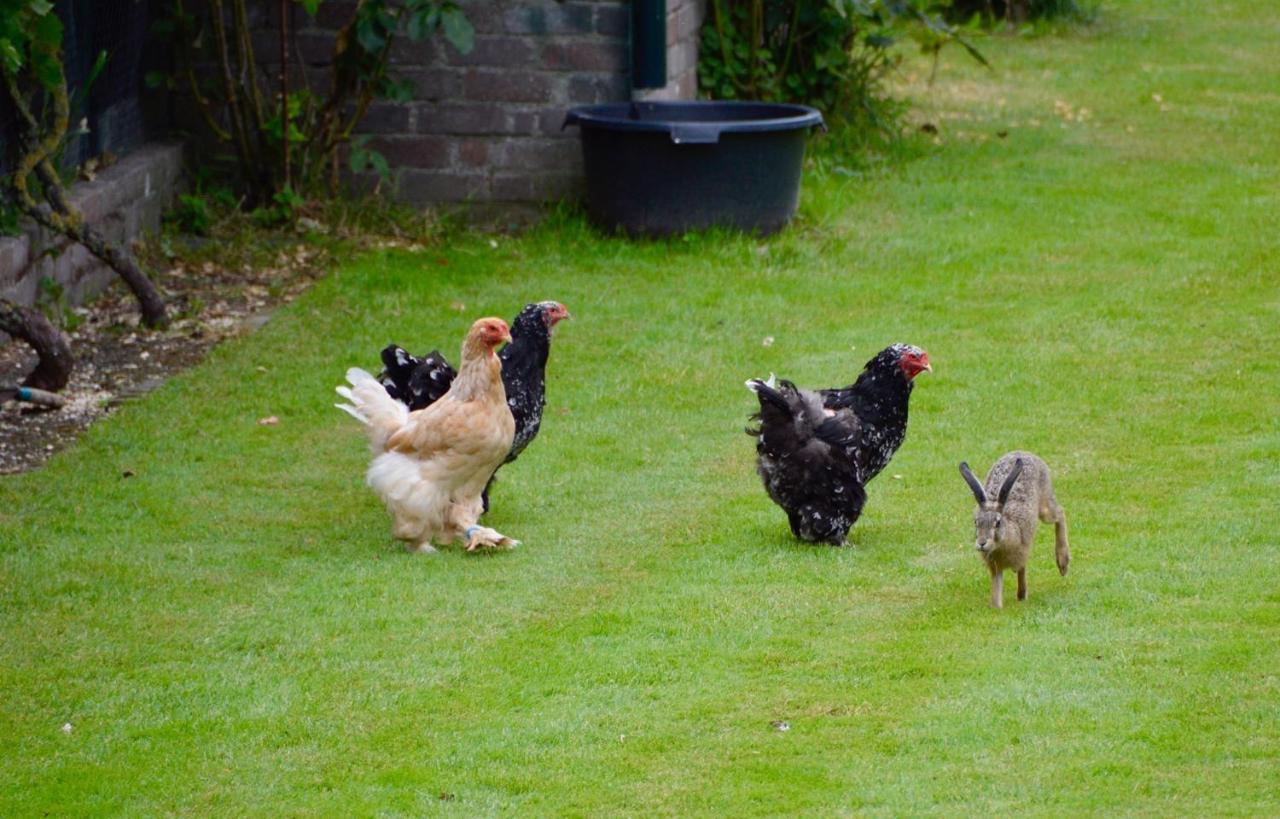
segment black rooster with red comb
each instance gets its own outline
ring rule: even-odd
[[[799,388],[789,381],[751,379],[746,386],[756,393],[761,409],[750,418],[759,425],[746,431],[757,439],[757,468],[769,497],[787,513],[792,532],[801,540],[845,545],[849,531],[859,517],[866,500],[865,485],[885,467],[905,439],[910,395],[918,373],[932,370],[926,351],[910,345],[894,344],[877,354],[850,387],[812,391]]]

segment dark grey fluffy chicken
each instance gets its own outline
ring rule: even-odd
[[[905,438],[909,401],[914,379],[921,371],[932,371],[926,351],[910,345],[894,344],[869,361],[855,383],[849,387],[814,391],[799,389],[792,382],[752,379],[746,384],[757,396],[761,409],[751,417],[760,426],[746,431],[757,438],[757,468],[770,498],[787,513],[792,532],[803,540],[843,546],[866,501],[865,485],[885,467]]]
[[[548,361],[552,329],[557,322],[570,317],[565,305],[554,301],[527,304],[511,324],[512,341],[498,353],[502,366],[502,377],[508,404],[515,421],[515,435],[506,463],[515,460],[538,433],[545,404],[545,368]],[[447,392],[456,374],[455,370],[437,349],[421,358],[415,357],[397,345],[389,345],[380,353],[385,368],[378,378],[390,396],[404,403],[413,411],[429,406]],[[483,495],[485,512],[489,507],[488,493],[492,478]]]

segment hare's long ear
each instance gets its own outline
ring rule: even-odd
[[[971,489],[978,503],[982,504],[986,502],[986,496],[982,486],[971,471],[967,462],[960,462],[959,469],[961,474]]]
[[[1020,474],[1023,468],[1023,462],[1021,458],[1016,458],[1014,466],[1001,487],[998,497],[998,506],[1003,507],[1011,490]]]

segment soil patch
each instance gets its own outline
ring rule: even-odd
[[[250,333],[265,323],[273,309],[294,299],[333,263],[330,251],[294,241],[279,248],[272,263],[265,265],[245,263],[229,268],[214,262],[173,261],[162,266],[152,265],[153,279],[166,295],[172,321],[167,330],[151,331],[138,327],[138,305],[121,285],[114,286],[91,303],[62,312],[76,361],[69,385],[61,392],[68,404],[57,410],[43,410],[15,400],[0,405],[0,474],[24,472],[42,465],[50,456],[68,445],[91,424],[125,403],[162,385],[168,377],[201,361],[210,349],[224,339]],[[15,341],[0,347],[0,385],[16,385],[37,364],[34,352],[22,342]]]

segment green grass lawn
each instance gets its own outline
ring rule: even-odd
[[[1047,38],[984,40],[994,73],[949,54],[934,86],[903,80],[943,142],[906,162],[853,175],[831,167],[808,175],[798,223],[772,240],[717,236],[639,245],[597,238],[575,217],[560,217],[519,239],[470,236],[422,254],[376,253],[337,271],[253,336],[221,346],[206,363],[103,423],[40,471],[0,481],[0,814],[632,814],[1276,814],[1280,800],[1280,560],[1275,527],[1280,470],[1280,18],[1267,3],[1112,2],[1096,28]],[[576,318],[559,329],[550,367],[549,408],[539,440],[499,477],[490,522],[526,544],[511,554],[410,556],[390,539],[388,516],[361,481],[367,453],[357,425],[330,405],[347,365],[373,366],[384,342],[456,351],[469,320],[549,297],[566,302]],[[744,379],[775,372],[813,386],[848,382],[875,351],[896,340],[926,346],[937,371],[918,380],[907,443],[877,481],[847,549],[799,545],[755,478]],[[1053,568],[1052,527],[1041,527],[1029,570],[1030,601],[988,609],[988,577],[972,547],[972,499],[955,468],[965,458],[980,472],[1013,447],[1045,457],[1071,524],[1073,567],[1064,579]]]

